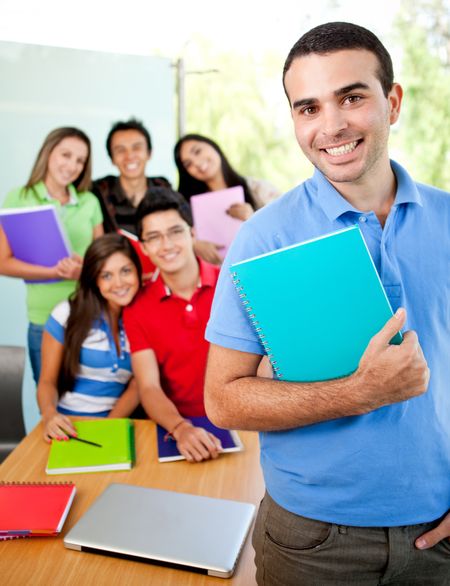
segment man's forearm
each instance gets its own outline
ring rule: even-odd
[[[288,429],[343,417],[364,414],[383,406],[403,401],[420,395],[427,390],[430,373],[415,332],[406,332],[401,345],[391,345],[390,340],[402,326],[406,317],[405,312],[399,310],[371,340],[362,357],[356,372],[345,378],[309,383],[279,381],[256,376],[261,357],[253,354],[229,349],[212,344],[210,348],[205,386],[205,404],[207,413],[214,423],[222,427],[264,431]]]
[[[183,418],[174,404],[165,394],[162,389],[155,387],[145,387],[139,390],[140,399],[143,407],[149,417],[154,421],[162,426],[170,432]]]
[[[200,461],[211,458],[215,458],[219,455],[220,447],[220,441],[215,438],[201,427],[195,427],[190,420],[186,419],[181,415],[172,401],[166,397],[162,389],[155,387],[147,387],[142,390],[141,397],[141,401],[147,413],[154,421],[162,426],[170,433],[177,443],[177,447],[180,453],[189,461]]]
[[[298,427],[346,416],[358,415],[374,409],[358,395],[358,385],[355,375],[346,378],[314,383],[298,383],[279,381],[257,377],[243,377],[226,384],[223,390],[223,402],[214,401],[214,391],[208,390],[205,394],[205,402],[207,413],[214,423],[222,427],[262,431],[280,430]]]
[[[164,392],[160,384],[159,369],[155,354],[151,349],[145,349],[132,354],[132,367],[138,389],[140,401],[144,409],[149,417],[169,431],[178,423],[183,419],[175,405]],[[127,323],[125,320],[125,325],[127,328]]]

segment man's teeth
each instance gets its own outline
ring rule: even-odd
[[[348,143],[339,147],[337,147],[329,148],[325,149],[327,153],[333,156],[337,156],[341,155],[346,154],[353,151],[356,147],[358,143],[358,141],[354,141],[349,143]]]

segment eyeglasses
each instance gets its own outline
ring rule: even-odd
[[[190,226],[175,226],[164,233],[152,233],[148,236],[146,238],[142,238],[141,241],[145,244],[152,247],[158,247],[162,245],[164,238],[167,238],[170,242],[174,243],[179,242],[183,239],[186,233]]]

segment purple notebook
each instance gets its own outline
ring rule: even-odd
[[[234,452],[243,450],[243,445],[236,431],[225,430],[217,427],[205,416],[203,417],[192,417],[188,419],[197,427],[202,427],[216,436],[221,442],[223,452]],[[157,424],[158,459],[161,462],[166,462],[186,459],[180,453],[177,448],[176,441],[171,438],[165,439],[167,431]]]
[[[231,217],[226,212],[229,207],[235,203],[244,203],[244,192],[242,186],[238,186],[216,191],[193,196],[189,199],[192,211],[196,236],[200,240],[206,240],[224,246],[219,253],[224,257],[230,245],[242,224],[242,221]]]
[[[6,208],[0,209],[0,223],[5,233],[14,257],[27,263],[49,267],[54,266],[62,259],[71,255],[70,246],[56,209],[52,204],[43,206],[18,208]],[[52,280],[26,280],[27,283],[48,283],[58,281],[58,279]]]

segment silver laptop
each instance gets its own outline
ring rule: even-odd
[[[224,578],[230,577],[233,573],[241,550],[249,531],[255,512],[254,504],[174,492],[123,484],[113,483],[101,494],[90,508],[64,538],[65,547],[75,550],[110,555],[184,569]]]

